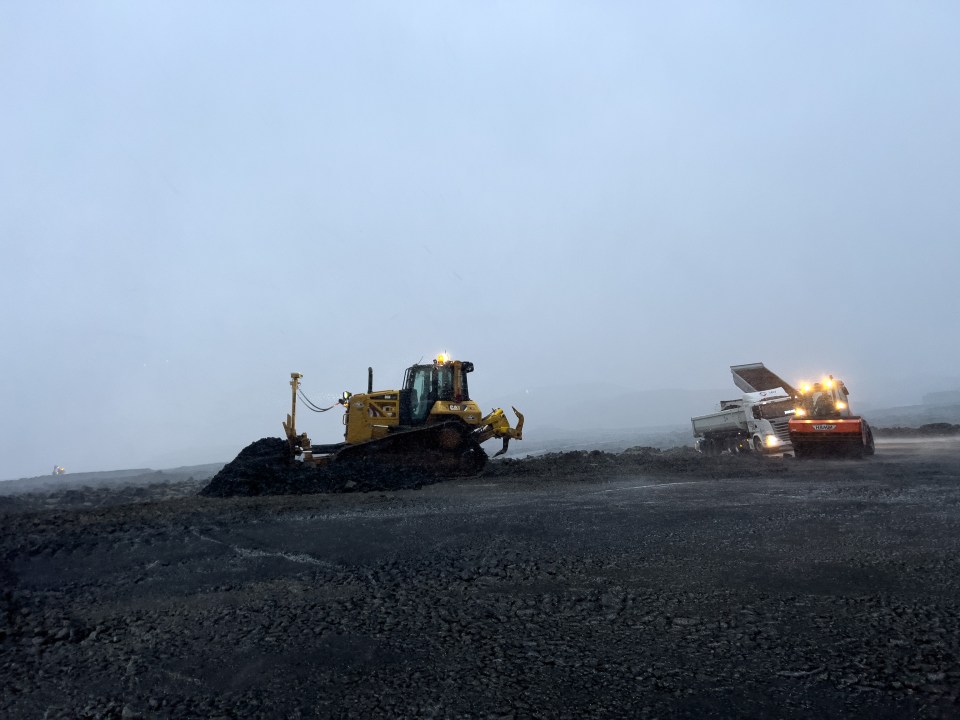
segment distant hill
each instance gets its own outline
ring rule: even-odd
[[[603,450],[609,452],[620,452],[631,447],[644,446],[664,449],[693,444],[694,439],[689,426],[672,426],[657,428],[623,428],[615,430],[593,430],[587,429],[581,432],[574,432],[552,428],[541,428],[524,434],[524,440],[511,443],[508,456],[513,457],[574,450]],[[492,440],[483,446],[491,456],[500,449],[499,442]]]
[[[941,406],[960,405],[960,390],[952,390],[950,391],[941,391],[925,394],[923,397],[923,404],[926,406]]]
[[[916,427],[922,425],[934,423],[960,423],[960,403],[955,404],[933,405],[915,405],[865,411],[863,415],[871,424],[879,426],[897,426]]]
[[[877,437],[907,438],[941,438],[960,437],[960,424],[940,423],[934,423],[913,427],[893,427],[873,426],[874,432]]]
[[[514,404],[526,417],[526,425],[530,432],[546,431],[551,433],[567,431],[621,430],[625,428],[658,428],[688,425],[691,417],[708,413],[718,409],[720,400],[740,397],[742,392],[732,386],[724,390],[709,389],[705,390],[638,390],[618,387],[615,383],[600,383],[545,387],[519,391],[488,406],[484,404],[481,408],[486,411],[496,406],[503,407],[511,417],[509,407]]]
[[[578,449],[599,449],[615,453],[636,445],[666,448],[693,444],[689,418],[718,410],[720,399],[732,399],[740,396],[740,391],[732,387],[726,390],[622,390],[612,382],[539,388],[519,392],[498,403],[481,406],[485,412],[496,406],[505,408],[514,423],[509,406],[514,403],[526,416],[524,439],[510,444],[509,457]],[[83,486],[98,487],[142,485],[211,479],[226,463],[212,463],[155,470],[147,468],[49,475],[0,481],[0,496],[32,492],[44,492]],[[960,424],[960,403],[942,403],[952,397],[949,393],[938,393],[925,404],[867,410],[862,414],[874,426],[916,428],[934,423]],[[484,447],[491,456],[499,449],[498,441],[489,441]]]
[[[190,479],[199,480],[212,478],[225,463],[216,463],[192,466],[186,466],[162,470],[154,470],[146,468],[93,472],[71,473],[56,476],[47,475],[4,481],[0,481],[0,495],[6,495],[30,492],[44,492],[82,486],[95,487],[145,485],[157,483],[180,482]]]
[[[526,415],[526,427],[531,438],[540,434],[553,436],[571,433],[589,434],[599,431],[648,430],[652,428],[668,428],[689,427],[690,418],[718,410],[720,400],[739,398],[742,393],[736,388],[695,390],[666,389],[662,390],[638,390],[618,387],[615,383],[603,383],[545,387],[518,391],[481,408],[485,411],[498,406],[504,408],[513,421],[510,405],[514,405]],[[880,425],[919,425],[939,422],[960,423],[960,401],[948,402],[953,396],[953,392],[940,392],[924,397],[929,403],[885,408],[864,409],[863,414],[870,422]]]

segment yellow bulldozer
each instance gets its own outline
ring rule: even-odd
[[[481,472],[488,458],[480,444],[492,438],[503,439],[502,449],[494,456],[505,453],[511,439],[522,439],[524,416],[516,408],[512,408],[517,417],[517,426],[512,428],[502,409],[497,408],[485,415],[469,395],[467,376],[474,370],[473,363],[454,359],[441,353],[432,363],[413,365],[406,370],[402,389],[373,391],[372,369],[368,369],[368,390],[362,394],[345,393],[334,405],[323,409],[311,402],[301,390],[301,373],[291,373],[292,408],[283,425],[290,453],[295,460],[320,466],[348,467],[356,471],[406,468],[437,475],[471,475]],[[344,406],[344,442],[326,445],[313,445],[306,433],[296,432],[297,397],[314,412],[325,412],[339,406]]]

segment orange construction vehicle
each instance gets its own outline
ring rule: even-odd
[[[849,391],[843,382],[830,375],[818,383],[800,383],[796,397],[798,401],[788,425],[790,440],[796,457],[827,456],[861,457],[874,454],[874,442],[872,430],[863,418],[852,413],[848,401]]]

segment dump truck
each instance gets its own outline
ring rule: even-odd
[[[761,363],[735,365],[730,368],[734,383],[742,392],[741,398],[721,401],[719,412],[690,418],[698,451],[706,455],[717,455],[723,452],[739,453],[752,452],[767,454],[788,454],[792,452],[788,424],[795,407],[794,396],[797,390]]]
[[[875,448],[872,430],[866,420],[852,413],[849,402],[849,391],[843,381],[828,375],[819,382],[810,383],[806,382],[800,383],[793,414],[788,423],[790,440],[797,458],[816,456],[842,456],[860,458],[874,454]]]
[[[481,444],[493,438],[502,440],[502,448],[493,457],[505,453],[511,440],[521,440],[525,416],[514,407],[518,425],[512,427],[501,407],[484,414],[468,392],[468,374],[474,371],[474,363],[454,359],[442,352],[432,363],[413,365],[406,370],[402,387],[397,390],[373,391],[373,372],[369,367],[367,393],[357,394],[345,392],[335,405],[319,408],[307,398],[301,388],[302,373],[291,373],[292,401],[291,412],[282,424],[292,460],[319,466],[338,466],[362,474],[364,470],[407,469],[434,475],[472,475],[481,472],[488,458]],[[314,445],[306,433],[298,433],[296,426],[297,402],[299,397],[310,410],[325,412],[339,406],[343,406],[344,442]]]

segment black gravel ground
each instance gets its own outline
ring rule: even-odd
[[[619,458],[586,452],[491,465],[484,476],[403,491],[245,498],[185,497],[153,501],[140,497],[122,504],[38,509],[26,502],[0,505],[0,676],[0,718],[616,717],[955,718],[960,709],[960,441],[879,444],[877,457],[860,462],[698,457],[640,452]]]

